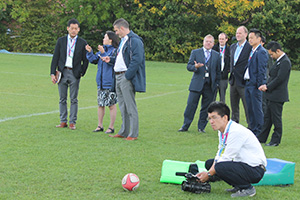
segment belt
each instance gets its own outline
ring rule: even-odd
[[[265,172],[266,170],[265,166],[261,164],[262,165],[259,165],[260,169],[261,167]]]
[[[73,69],[69,67],[65,67],[66,69],[71,70]]]
[[[127,71],[122,71],[118,72],[115,72],[116,75],[122,74],[126,72]]]

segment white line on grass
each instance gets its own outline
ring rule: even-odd
[[[46,98],[50,98],[47,96],[33,95],[26,94],[22,93],[18,93],[4,92],[0,92],[0,94],[3,94],[17,96],[22,96],[33,97]]]
[[[0,123],[3,122],[15,120],[23,118],[27,118],[35,116],[39,116],[51,114],[59,113],[59,110],[57,110],[53,111],[40,113],[36,113],[25,115],[18,116],[14,117],[9,117],[1,119],[0,118]],[[177,91],[165,93],[151,96],[139,98],[135,99],[137,100],[142,100],[154,98],[160,97],[168,95],[183,92],[188,90],[179,90],[181,91]],[[79,110],[91,109],[92,108],[97,108],[97,106],[91,106],[87,107],[79,108]]]
[[[25,76],[30,76],[30,77],[34,76],[45,77],[50,77],[50,75],[40,74],[35,74],[27,73],[13,72],[0,72],[0,73],[9,74],[13,74]]]

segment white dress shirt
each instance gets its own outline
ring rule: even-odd
[[[71,35],[68,35],[67,40],[67,50],[66,61],[65,65],[66,67],[73,68],[73,56],[75,51],[76,41],[78,36],[75,36],[73,39],[69,36]]]
[[[249,68],[249,64],[244,75],[244,80],[249,80],[250,79]],[[260,45],[260,44],[254,49],[252,49],[252,50],[249,57],[248,62],[250,62],[250,61],[257,49]]]
[[[242,162],[254,167],[261,165],[267,166],[266,157],[262,147],[256,136],[248,129],[241,125],[231,120],[227,124],[225,131],[226,133],[228,130],[228,136],[225,145],[224,151],[221,152],[222,148],[222,134],[219,130],[218,134],[220,139],[219,145],[219,149],[216,155],[215,160],[217,162],[231,161],[238,162]],[[231,125],[229,125],[231,121]]]
[[[123,51],[124,44],[127,42],[128,38],[127,34],[124,38],[122,38],[121,42],[118,49],[118,53],[116,59],[116,61],[114,67],[114,71],[117,72],[127,71],[127,67],[124,61],[123,55],[122,51]]]

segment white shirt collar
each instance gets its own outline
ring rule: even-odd
[[[204,52],[206,52],[207,50],[208,49],[206,49],[203,47]],[[210,51],[213,49],[211,49],[207,51],[212,52]]]
[[[276,61],[278,62],[285,54],[284,52]]]
[[[241,46],[239,46],[239,42],[237,42],[237,46],[239,47],[243,47],[247,41],[246,39]]]
[[[73,38],[71,38],[71,37],[68,33],[68,41],[71,39],[71,40],[76,39],[77,39],[78,35],[77,35]]]
[[[261,47],[261,44],[259,44],[254,50],[252,47],[252,51],[255,52],[260,45]]]

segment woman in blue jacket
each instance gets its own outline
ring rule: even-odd
[[[105,133],[114,133],[114,124],[116,117],[117,107],[116,109],[117,98],[115,90],[114,77],[114,68],[113,70],[114,65],[104,62],[99,58],[107,56],[111,56],[116,53],[116,49],[119,45],[119,37],[115,33],[111,31],[107,31],[103,39],[103,45],[98,45],[99,52],[93,54],[92,48],[87,44],[86,47],[87,52],[86,56],[90,63],[98,64],[98,68],[96,78],[98,93],[97,100],[98,98],[98,127],[93,132],[103,132],[103,120],[105,112],[105,106],[108,106],[110,110],[110,124],[108,128]]]

